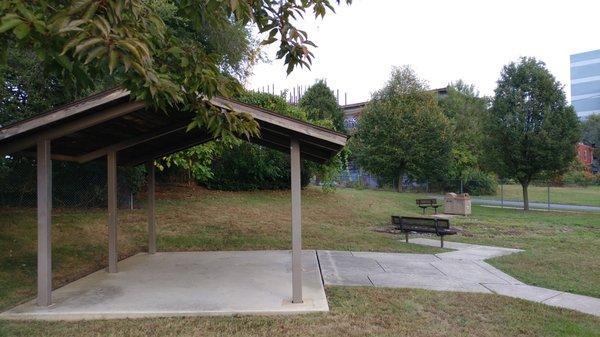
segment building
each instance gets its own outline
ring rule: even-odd
[[[595,145],[584,141],[577,143],[576,148],[577,152],[577,156],[580,162],[584,165],[587,170],[591,172],[593,167],[594,161],[593,153]]]
[[[353,103],[341,106],[344,114],[344,122],[347,129],[350,133],[357,127],[359,119],[362,113],[368,102]],[[445,97],[448,93],[448,88],[446,87],[431,90],[431,92],[435,92],[439,98]]]
[[[365,107],[368,102],[362,102],[358,103],[349,104],[342,106],[342,108],[344,115],[344,122],[346,129],[350,131],[355,129],[358,125],[358,120],[362,113]]]
[[[570,56],[571,101],[579,117],[585,117],[592,114],[600,113],[600,50],[595,50],[582,53],[576,54]]]

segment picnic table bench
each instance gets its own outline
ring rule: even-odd
[[[435,214],[437,214],[437,208],[441,205],[437,204],[437,199],[433,198],[426,198],[424,199],[416,199],[416,202],[417,206],[421,208],[423,212],[423,214],[425,214],[425,210],[429,207],[435,208],[434,209]]]
[[[409,232],[426,233],[433,233],[440,237],[441,241],[441,247],[444,247],[444,235],[453,235],[457,233],[457,230],[451,227],[449,219],[416,217],[410,217],[392,216],[391,220],[394,227],[404,233],[405,233],[406,241],[408,243]]]

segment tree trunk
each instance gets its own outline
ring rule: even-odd
[[[402,192],[402,181],[403,175],[401,171],[398,176],[397,189],[398,192]]]
[[[523,195],[523,199],[524,211],[528,211],[529,210],[529,206],[528,189],[528,182],[526,183],[521,183],[522,185]]]

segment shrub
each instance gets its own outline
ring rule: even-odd
[[[463,186],[463,190],[471,195],[491,195],[495,194],[497,189],[498,183],[496,178],[493,174],[474,169],[469,169],[471,170],[466,170],[463,174],[464,182]]]
[[[290,162],[288,154],[261,146],[242,141],[231,141],[218,144],[218,148],[214,152],[210,169],[212,173],[211,177],[199,182],[212,189],[229,190],[285,189],[289,188],[291,179]],[[284,98],[266,93],[247,92],[236,98],[244,103],[255,105],[288,116],[303,120],[308,120],[304,111],[287,103]],[[311,166],[302,160],[301,175],[302,186],[308,185],[312,173]]]
[[[288,189],[290,185],[291,175],[289,156],[283,153],[245,142],[242,142],[222,152],[218,157],[214,158],[211,167],[214,176],[205,182],[206,187],[213,189],[228,190],[249,190],[272,189]],[[301,183],[303,187],[309,184],[311,172],[303,160],[301,171]]]
[[[598,179],[592,174],[588,172],[581,170],[571,170],[564,174],[562,181],[565,184],[572,185],[587,186],[592,185],[598,182]]]

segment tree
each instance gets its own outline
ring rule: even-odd
[[[503,67],[493,101],[485,122],[486,139],[485,150],[489,167],[504,178],[513,178],[522,185],[525,211],[529,209],[528,188],[531,181],[542,174],[548,175],[561,173],[567,170],[575,155],[575,144],[580,138],[579,122],[573,108],[568,105],[561,85],[548,70],[544,63],[534,58],[520,58],[518,63],[513,62]]]
[[[485,176],[485,174],[477,173],[480,169],[481,159],[483,148],[483,133],[482,124],[488,105],[488,100],[484,97],[480,97],[474,86],[467,84],[460,79],[447,87],[447,96],[439,98],[439,105],[449,121],[450,134],[452,135],[452,152],[450,164],[447,177],[448,183],[454,186],[458,179],[464,184],[469,177],[476,176]]]
[[[594,115],[587,116],[582,123],[582,139],[590,143],[595,144],[596,147],[594,151],[594,157],[600,157],[600,114],[592,114]]]
[[[92,87],[96,78],[111,78],[117,84],[129,89],[135,99],[146,101],[149,105],[165,111],[174,106],[196,113],[190,127],[204,126],[215,136],[248,136],[258,134],[258,125],[247,113],[225,113],[211,106],[198,97],[211,97],[215,95],[232,96],[242,88],[236,79],[223,70],[218,54],[207,48],[207,43],[198,42],[197,37],[207,35],[208,27],[218,32],[232,23],[242,26],[252,26],[269,36],[262,43],[279,42],[278,58],[284,59],[289,74],[296,66],[310,66],[313,55],[308,48],[315,45],[307,38],[307,34],[295,26],[295,19],[307,10],[312,10],[315,16],[323,16],[333,8],[330,0],[291,0],[283,2],[272,0],[185,0],[167,3],[160,7],[152,6],[153,1],[139,0],[89,0],[61,2],[13,0],[0,1],[0,45],[5,46],[17,45],[30,48],[46,71],[62,79],[69,90],[80,90]],[[178,34],[177,26],[165,24],[160,10],[175,10],[172,18],[185,25],[186,35]],[[7,47],[0,50],[0,63],[6,64]]]
[[[95,78],[91,86],[78,89],[72,87],[68,78],[54,73],[45,65],[40,63],[33,47],[12,40],[5,50],[7,58],[5,66],[0,66],[0,126],[42,113],[57,106],[87,95],[94,91],[103,90],[119,83],[111,76]],[[205,22],[202,30],[196,30],[190,21],[178,16],[178,9],[174,2],[167,0],[148,0],[147,4],[162,19],[173,35],[204,47],[214,58],[222,72],[242,82],[248,74],[258,54],[258,43],[250,36],[248,28],[235,22],[225,23],[217,29]],[[70,206],[105,202],[105,171],[96,163],[79,164],[65,163],[58,163],[53,170],[54,179],[59,182],[64,181],[63,188],[55,192],[55,202],[59,205]],[[0,157],[0,170],[6,174],[0,173],[0,195],[6,200],[21,200],[26,193],[35,196],[35,188],[31,189],[22,179],[14,179],[15,173],[28,178],[35,175],[35,162],[33,158]],[[168,157],[164,161],[160,161],[161,168],[165,166],[176,166],[186,170],[197,179],[202,179],[213,174],[210,170],[210,159],[215,146],[196,147]],[[135,192],[143,182],[144,172],[142,167],[129,170],[120,167],[119,190]],[[7,194],[19,191],[19,198]],[[77,179],[72,178],[74,170],[78,172]]]
[[[211,159],[208,163],[211,175],[205,179],[198,181],[210,188],[225,190],[287,189],[290,185],[291,171],[288,154],[275,150],[236,139],[227,138],[223,141],[213,142],[200,146],[216,148],[211,155]],[[262,107],[283,115],[307,121],[307,114],[298,107],[288,104],[284,98],[266,93],[246,92],[236,98],[242,102]],[[312,172],[311,167],[306,161],[302,161],[301,174],[302,186],[306,186],[309,182]]]
[[[373,94],[371,102],[367,106],[358,124],[357,132],[353,140],[353,152],[359,165],[368,171],[388,180],[398,179],[400,190],[402,180],[405,174],[414,179],[428,179],[438,177],[444,173],[448,164],[451,146],[448,131],[448,122],[438,105],[435,95],[427,90],[426,83],[419,78],[409,66],[393,69],[390,79],[384,88]]]
[[[0,65],[0,126],[7,125],[26,118],[40,114],[54,107],[79,98],[78,94],[66,90],[60,79],[55,76],[48,76],[44,74],[43,66],[37,62],[35,54],[28,49],[9,48],[6,68]]]
[[[323,80],[319,80],[308,89],[299,101],[299,107],[306,111],[310,120],[329,120],[333,121],[335,131],[345,132],[343,113],[332,90],[327,85]]]

